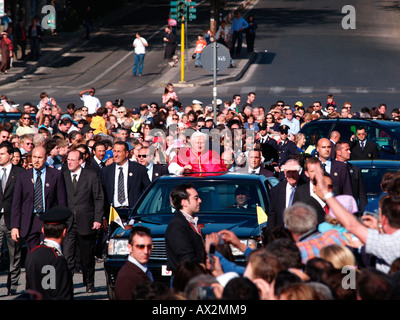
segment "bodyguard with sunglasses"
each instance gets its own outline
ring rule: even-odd
[[[125,264],[119,272],[117,277],[114,291],[116,300],[131,300],[134,289],[137,285],[149,281],[153,281],[153,277],[150,270],[147,266],[153,246],[151,233],[150,229],[140,226],[132,228],[129,237],[128,245],[129,255]]]

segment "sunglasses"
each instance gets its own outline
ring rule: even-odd
[[[24,120],[30,120],[32,118],[28,117],[23,117]]]
[[[147,155],[137,155],[138,158],[146,158],[149,156]]]
[[[153,244],[143,245],[145,244],[137,244],[133,245],[138,249],[143,250],[146,248],[149,250],[152,250],[153,248]]]
[[[28,142],[24,144],[28,145],[33,145],[33,143],[31,142]]]

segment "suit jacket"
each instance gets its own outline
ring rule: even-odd
[[[147,169],[142,165],[136,162],[128,160],[128,197],[129,207],[132,208],[136,203],[142,194],[145,190],[151,183],[147,174]],[[104,167],[99,171],[100,179],[102,184],[107,205],[105,209],[109,208],[109,205],[113,203],[115,189],[114,187],[115,181],[115,177],[116,163]]]
[[[369,140],[367,140],[367,141],[363,151],[361,147],[359,141],[356,141],[350,142],[351,154],[351,160],[362,160],[379,159],[379,150],[377,144]]]
[[[313,197],[309,197],[306,202],[306,203],[315,209],[317,214],[317,218],[318,224],[325,222],[326,217],[326,213],[325,210],[317,200]]]
[[[268,220],[266,230],[270,230],[276,226],[284,226],[283,214],[286,207],[286,197],[291,196],[286,194],[287,180],[281,180],[276,186],[271,189],[270,196],[271,205],[270,207],[270,211],[268,215]],[[299,201],[305,202],[307,198],[307,189],[303,186],[308,184],[300,185],[298,184],[295,191],[294,197],[292,203]],[[309,190],[308,192],[308,198],[309,196]]]
[[[150,280],[148,276],[137,266],[133,263],[128,260],[123,266],[118,273],[117,279],[116,280],[114,292],[116,300],[132,300],[132,294],[134,289],[137,285]]]
[[[68,207],[74,215],[70,217],[68,225],[70,230],[72,226],[75,215],[76,218],[77,231],[81,235],[88,235],[94,233],[93,222],[97,222],[101,223],[104,212],[104,196],[102,187],[97,173],[85,168],[81,170],[81,171],[77,185],[75,190],[74,188],[70,170],[64,172],[64,176],[67,194],[67,199]]]
[[[368,203],[368,199],[367,194],[364,183],[363,178],[361,171],[361,169],[353,164],[347,162],[347,166],[348,166],[351,179],[353,194],[353,196],[357,202],[359,206],[359,212],[363,212],[365,207]]]
[[[16,181],[12,205],[11,228],[16,228],[20,229],[20,235],[25,238],[27,234],[35,233],[41,233],[41,229],[44,224],[38,219],[32,219],[34,209],[33,204],[34,192],[33,169],[28,169],[19,174]],[[58,205],[63,206],[67,206],[65,182],[64,177],[61,171],[50,167],[46,167],[45,187],[44,196],[45,210],[48,210],[53,207]]]
[[[345,163],[335,160],[331,160],[331,169],[330,173],[332,180],[333,184],[337,189],[335,190],[337,195],[342,194],[353,195],[352,187],[351,183],[350,174],[347,166]]]
[[[24,171],[25,171],[25,169],[21,167],[13,165],[12,165],[6,184],[5,188],[4,193],[2,191],[0,187],[0,208],[4,209],[4,213],[0,213],[0,216],[4,214],[4,218],[6,226],[9,230],[11,227],[11,221],[12,203],[15,185],[18,174]]]
[[[264,157],[264,162],[269,163],[265,165],[268,170],[273,171],[274,167],[273,163],[277,164],[278,160],[278,145],[277,141],[273,138],[268,136],[264,143],[264,140],[260,139],[260,145],[263,157]]]
[[[174,272],[180,261],[189,260],[201,263],[205,263],[205,251],[203,238],[193,228],[180,211],[179,211],[174,214],[167,227],[165,235],[167,259],[167,269]]]
[[[264,175],[266,177],[272,177],[275,175],[271,171],[263,167],[260,167],[259,175]],[[241,173],[246,173],[246,175],[249,171],[249,170],[248,166],[244,166],[246,167],[241,167],[237,168],[236,172]]]
[[[151,181],[153,181],[159,177],[164,175],[168,175],[169,174],[168,167],[167,165],[161,164],[153,164],[153,169]]]

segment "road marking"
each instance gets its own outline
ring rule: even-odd
[[[277,93],[281,93],[285,91],[285,87],[270,87],[270,93],[276,94]]]
[[[299,87],[298,90],[299,93],[312,93],[313,91],[313,87]]]

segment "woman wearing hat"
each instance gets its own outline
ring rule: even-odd
[[[0,72],[4,72],[6,74],[8,73],[8,69],[10,69],[10,64],[11,58],[13,54],[13,46],[12,42],[8,36],[7,32],[3,31],[1,34],[2,38],[1,39],[0,46],[1,50],[2,60],[0,67]]]

